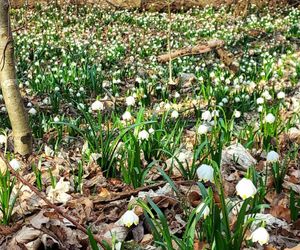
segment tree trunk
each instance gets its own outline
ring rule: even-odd
[[[30,126],[29,127],[28,115],[24,107],[23,101],[17,84],[15,68],[13,42],[11,29],[10,25],[9,10],[9,5],[8,0],[0,0],[0,81],[5,104],[7,109],[13,132],[14,144],[14,149],[16,153],[23,155],[29,155],[32,151],[32,136]]]

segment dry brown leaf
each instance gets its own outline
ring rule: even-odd
[[[298,245],[292,248],[286,248],[283,250],[300,250],[300,244],[298,244]]]
[[[43,211],[40,211],[39,213],[30,220],[31,225],[35,228],[37,229],[41,229],[42,228],[42,224],[45,224],[49,222],[50,220],[47,216],[46,218]]]
[[[266,245],[264,248],[264,250],[277,250],[277,248],[272,245],[268,244],[270,245]]]
[[[141,242],[141,245],[147,246],[150,245],[153,240],[153,235],[151,234],[145,234]]]
[[[100,190],[100,192],[99,196],[103,198],[110,198],[111,196],[110,192],[105,188],[102,187]]]
[[[273,216],[278,218],[283,219],[288,222],[290,223],[291,219],[290,209],[287,208],[279,205],[275,206],[274,206],[269,210],[271,211],[269,211],[272,216],[273,214]]]
[[[208,247],[207,243],[202,241],[196,240],[195,239],[194,246],[194,250],[202,250],[207,248]]]
[[[20,231],[19,230],[15,236],[14,236],[9,244],[7,249],[15,249],[15,247],[19,244],[26,244],[37,239],[37,238],[41,236],[42,232],[39,230],[34,229],[30,227],[24,226]]]
[[[201,201],[201,196],[199,191],[190,191],[192,192],[188,193],[188,199],[190,203],[193,207],[195,207],[199,205]]]

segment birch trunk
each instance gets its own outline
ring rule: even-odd
[[[32,151],[32,136],[30,126],[29,127],[28,115],[24,107],[23,101],[17,84],[15,68],[13,42],[9,16],[9,5],[8,0],[0,0],[0,81],[2,92],[9,117],[11,124],[13,132],[14,144],[14,149],[16,153],[23,155],[29,155]]]

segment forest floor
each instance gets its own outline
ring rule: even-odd
[[[111,11],[85,6],[77,9],[73,6],[57,7],[50,5],[27,10],[23,8],[11,10],[11,16],[14,33],[17,75],[34,136],[34,153],[27,158],[14,155],[10,125],[3,99],[0,93],[0,147],[11,167],[17,172],[18,179],[10,175],[5,162],[0,161],[0,249],[134,249],[300,249],[300,119],[300,8],[286,7],[274,10],[250,8],[247,16],[237,17],[227,8],[214,9],[210,7],[172,14],[123,10]],[[179,56],[164,62],[161,56],[170,50]]]

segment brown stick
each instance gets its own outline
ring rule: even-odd
[[[220,40],[213,40],[209,41],[205,44],[199,44],[193,47],[187,47],[177,50],[174,51],[170,53],[168,53],[158,56],[158,61],[163,63],[167,62],[171,59],[174,59],[178,57],[190,55],[194,55],[206,53],[211,51],[216,48],[221,47],[224,45],[224,41]]]
[[[137,195],[139,192],[144,191],[149,191],[150,189],[155,190],[164,185],[168,183],[169,182],[163,181],[162,182],[138,188],[131,191],[123,192],[116,194],[111,198],[104,198],[98,197],[95,199],[91,198],[94,204],[103,203],[107,203],[119,200],[128,198],[132,196],[133,195]],[[197,184],[197,182],[190,180],[192,181],[187,180],[181,181],[182,180],[178,181],[173,180],[173,182],[177,185],[192,185]]]
[[[8,161],[7,161],[2,152],[0,152],[0,156],[7,166],[12,175],[14,175],[20,182],[29,187],[31,191],[32,191],[40,198],[50,207],[58,214],[72,223],[78,229],[86,234],[88,234],[87,229],[77,222],[77,221],[67,214],[59,207],[50,202],[43,193],[42,193],[36,188],[22,177],[13,169]],[[102,242],[104,240],[105,240],[110,243],[110,240],[103,237],[102,239],[97,236],[94,236],[95,239],[101,247],[105,248]]]

